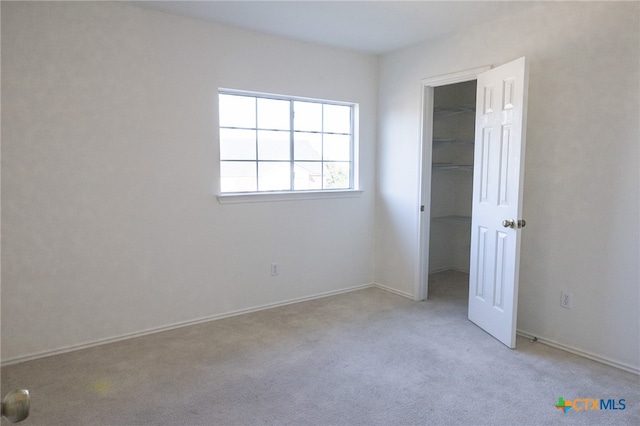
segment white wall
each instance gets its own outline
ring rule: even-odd
[[[518,329],[640,369],[638,200],[639,22],[638,3],[550,3],[503,21],[485,25],[381,57],[378,69],[375,57],[310,45],[140,9],[119,3],[2,3],[2,360],[8,361],[160,327],[373,282],[374,202],[375,207],[375,281],[404,294],[413,294],[418,250],[420,79],[528,56],[531,62],[529,117],[524,210],[528,225],[523,237]],[[359,102],[361,109],[361,178],[365,192],[360,198],[248,204],[219,205],[211,191],[217,184],[216,88],[223,87]],[[574,308],[569,311],[559,307],[560,289],[574,293]],[[376,181],[374,176],[376,117],[380,121]],[[280,262],[281,276],[269,277],[269,263]]]
[[[379,131],[377,166],[377,215],[376,282],[405,293],[413,293],[418,261],[419,145],[421,79],[492,64],[498,65],[525,55],[531,61],[524,198],[524,215],[528,227],[523,231],[518,326],[520,330],[636,370],[640,368],[639,191],[639,57],[639,3],[550,2],[510,18],[466,30],[445,38],[386,55],[380,60]],[[561,289],[573,292],[573,310],[559,307]]]
[[[374,164],[376,128],[377,57],[300,43],[115,3],[75,2],[2,3],[2,360],[8,361],[170,325],[373,283],[374,211]],[[360,103],[360,148],[362,196],[357,198],[220,205],[211,190],[218,187],[217,104],[218,86]],[[270,262],[279,262],[281,275],[270,277]]]

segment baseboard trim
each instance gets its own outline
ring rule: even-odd
[[[267,304],[245,309],[238,310],[216,315],[205,317],[146,330],[80,344],[67,346],[62,348],[30,354],[1,361],[0,366],[3,367],[29,361],[71,352],[126,340],[185,327],[246,314],[293,304],[332,296],[356,291],[368,288],[375,287],[375,283],[369,283],[342,289],[325,292],[298,298],[290,299],[280,302]]]
[[[94,347],[180,328],[269,309],[351,292],[373,287],[413,300],[413,295],[378,283],[370,283],[317,294],[259,306],[201,318],[119,336],[61,348],[3,360],[0,364],[3,367],[42,358]],[[640,369],[636,367],[554,341],[523,330],[518,329],[517,334],[528,339],[537,338],[537,342],[553,347],[635,374],[640,376]]]
[[[408,293],[404,292],[398,290],[378,283],[373,283],[373,285],[372,286],[391,293],[397,295],[413,300],[415,300],[414,299],[413,295]]]
[[[640,376],[640,369],[636,367],[607,358],[590,352],[557,342],[553,340],[542,337],[535,334],[518,329],[516,333],[521,336],[531,340],[531,339],[536,338],[538,342],[542,343],[546,345],[560,349],[601,363],[607,365],[632,373]]]

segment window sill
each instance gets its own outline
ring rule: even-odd
[[[334,191],[311,191],[289,192],[275,192],[253,193],[230,193],[216,195],[220,204],[248,203],[259,202],[286,201],[318,199],[347,198],[360,197],[364,190],[336,190]]]

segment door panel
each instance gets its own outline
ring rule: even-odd
[[[469,319],[511,348],[515,348],[515,332],[516,328],[520,238],[520,230],[516,227],[521,218],[528,77],[527,59],[521,58],[478,75],[477,91],[475,163],[473,191],[470,278]],[[503,226],[503,220],[513,220],[514,225]]]

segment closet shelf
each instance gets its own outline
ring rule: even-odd
[[[442,138],[438,138],[434,137],[432,140],[434,144],[466,144],[473,145],[475,140],[471,139],[456,139]]]
[[[459,106],[447,107],[438,107],[434,108],[434,114],[440,117],[447,117],[460,114],[465,113],[475,112],[475,105],[457,105]]]
[[[471,217],[469,216],[455,215],[449,215],[447,216],[434,217],[433,216],[432,221],[440,222],[444,222],[460,224],[469,225],[471,224]]]
[[[433,163],[432,165],[432,169],[435,170],[442,170],[440,171],[451,170],[472,171],[474,166],[470,165],[462,165],[450,163]]]

